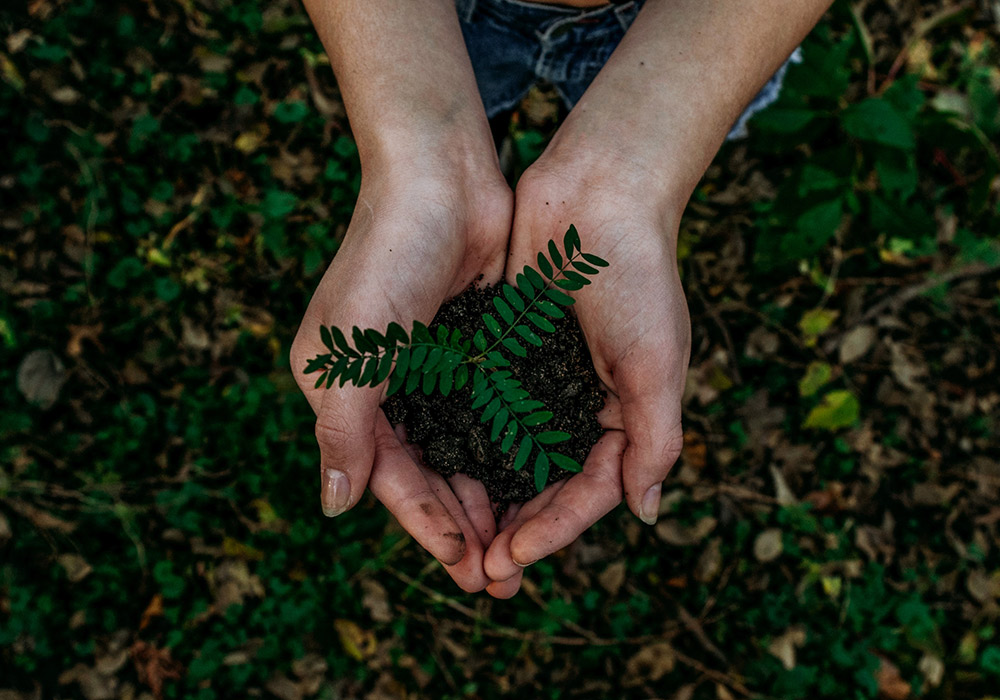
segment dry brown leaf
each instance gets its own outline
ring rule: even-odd
[[[78,554],[73,553],[63,554],[58,556],[57,560],[66,572],[69,580],[74,583],[80,581],[92,572],[92,568],[86,560]]]
[[[841,364],[848,364],[864,356],[872,347],[877,337],[875,329],[871,326],[863,325],[854,328],[847,332],[841,341],[839,349],[839,356]]]
[[[682,525],[677,519],[670,519],[659,522],[655,527],[655,533],[662,540],[674,546],[691,546],[699,543],[713,531],[717,524],[717,519],[709,516],[701,519],[694,525],[689,527]]]
[[[642,648],[628,660],[623,681],[626,686],[637,686],[645,683],[658,681],[673,670],[677,659],[672,648],[667,642],[655,642]]]
[[[771,528],[762,532],[756,537],[753,548],[755,558],[759,561],[765,563],[773,561],[779,557],[783,552],[782,531],[776,528]]]
[[[38,349],[27,354],[22,361],[17,370],[16,383],[18,389],[27,401],[44,409],[48,409],[54,405],[67,378],[67,373],[64,365],[57,355],[48,349]]]
[[[598,577],[598,581],[603,588],[610,593],[612,597],[616,596],[625,581],[626,573],[626,564],[624,560],[611,563]]]
[[[140,622],[139,629],[142,630],[146,628],[153,617],[158,617],[163,615],[163,598],[161,593],[155,594],[143,613]]]
[[[361,583],[363,593],[362,604],[368,611],[374,621],[379,622],[390,622],[393,618],[388,600],[386,589],[377,582],[371,579],[364,579]]]
[[[773,639],[768,647],[768,651],[780,661],[786,670],[792,670],[796,665],[796,649],[804,645],[807,639],[806,630],[803,626],[798,625],[789,628],[781,635]]]
[[[175,680],[180,678],[183,667],[177,662],[172,659],[169,649],[162,649],[138,639],[132,646],[129,651],[134,663],[139,680],[150,688],[157,700],[161,700],[163,685],[166,680]]]
[[[910,684],[903,679],[897,666],[884,657],[879,656],[880,665],[875,673],[876,680],[880,697],[890,700],[905,700],[909,698],[912,690]]]
[[[711,581],[720,573],[722,566],[721,543],[721,538],[715,537],[709,541],[699,558],[694,570],[694,578],[703,584]]]
[[[928,685],[933,688],[939,687],[944,677],[945,667],[944,663],[938,656],[928,653],[923,656],[918,664],[918,668]]]

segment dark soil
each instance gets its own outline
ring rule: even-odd
[[[397,394],[387,400],[383,407],[391,423],[405,425],[409,441],[421,447],[424,463],[445,476],[463,473],[483,482],[499,517],[511,503],[527,501],[537,494],[534,484],[533,458],[519,472],[513,469],[517,443],[508,455],[500,451],[500,443],[490,441],[490,422],[480,423],[481,410],[472,410],[471,381],[463,390],[444,397],[437,393],[427,396],[418,391],[408,396]],[[534,399],[542,401],[555,417],[545,425],[545,430],[562,430],[574,436],[570,441],[553,446],[553,450],[569,456],[583,464],[592,447],[603,433],[595,414],[604,406],[604,396],[578,324],[570,313],[566,318],[554,321],[555,333],[541,333],[543,347],[528,346],[528,358],[521,358],[505,353],[511,363],[510,370]],[[482,327],[482,313],[495,313],[491,298],[500,294],[498,286],[482,290],[472,288],[443,305],[431,325],[432,333],[438,324],[461,329],[466,339]],[[552,465],[548,483],[553,483],[569,476],[569,472]]]

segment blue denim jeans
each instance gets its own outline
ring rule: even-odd
[[[455,0],[463,32],[487,115],[491,117],[516,106],[535,82],[544,80],[553,85],[569,109],[576,103],[608,59],[639,12],[644,0],[633,0],[584,9],[516,0]],[[729,140],[745,136],[747,119],[776,100],[788,65],[801,60],[797,49],[747,107],[728,135]]]

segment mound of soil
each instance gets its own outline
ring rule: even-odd
[[[537,494],[534,484],[533,457],[519,472],[513,469],[517,445],[508,453],[501,453],[499,442],[490,441],[491,421],[480,423],[481,409],[472,410],[471,383],[446,398],[436,393],[428,397],[418,390],[408,396],[398,393],[387,400],[383,407],[391,424],[405,424],[408,441],[421,447],[424,463],[444,476],[462,473],[483,482],[499,517],[511,503],[528,501]],[[554,321],[555,333],[539,333],[544,344],[540,347],[527,346],[528,358],[519,358],[505,352],[511,363],[510,370],[534,399],[542,401],[555,417],[545,425],[544,430],[562,430],[574,436],[570,441],[553,446],[553,450],[573,458],[581,464],[603,432],[595,415],[604,406],[604,396],[577,321],[570,313],[563,319]],[[485,289],[471,288],[443,305],[430,326],[432,333],[438,324],[461,329],[464,338],[471,338],[482,326],[482,313],[495,313],[491,298],[500,294],[499,286]],[[548,480],[550,484],[571,475],[552,464]]]

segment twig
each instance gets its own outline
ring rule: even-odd
[[[921,282],[904,288],[895,294],[877,303],[866,311],[862,316],[859,323],[863,323],[878,316],[887,309],[898,307],[904,304],[934,288],[957,280],[986,275],[1000,270],[1000,265],[990,265],[980,262],[975,262],[925,279]]]

